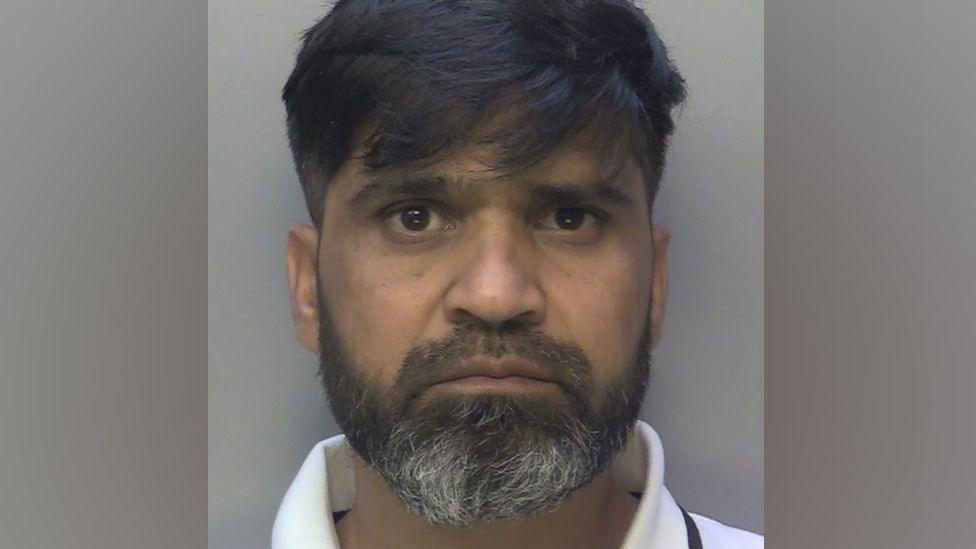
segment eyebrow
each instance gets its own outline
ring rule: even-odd
[[[572,183],[551,185],[547,184],[530,184],[529,193],[533,200],[544,203],[570,203],[593,202],[622,206],[629,206],[634,202],[628,194],[612,183],[607,181],[598,181],[593,183],[583,184]]]
[[[360,208],[377,197],[397,197],[436,196],[445,194],[452,190],[458,190],[466,184],[461,181],[443,174],[433,174],[402,176],[388,176],[376,177],[369,180],[360,188],[348,202],[348,206],[354,208]]]
[[[380,197],[430,197],[461,193],[475,184],[440,172],[432,174],[415,174],[407,176],[384,176],[371,178],[360,188],[348,202],[350,208],[361,208],[368,203]],[[529,196],[533,202],[549,204],[554,203],[574,203],[593,202],[621,206],[628,206],[634,203],[632,198],[610,180],[599,180],[594,182],[584,183],[523,183]]]

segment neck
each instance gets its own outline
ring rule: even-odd
[[[446,547],[461,549],[475,549],[505,547],[520,547],[574,549],[619,547],[623,541],[638,505],[637,500],[616,484],[610,467],[583,487],[576,490],[553,511],[516,520],[464,527],[450,527],[431,525],[410,512],[395,496],[383,479],[358,459],[355,473],[356,503],[336,527],[342,549],[372,549],[384,547],[413,548]]]

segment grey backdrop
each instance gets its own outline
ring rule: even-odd
[[[688,82],[691,97],[680,115],[665,180],[656,211],[657,220],[673,229],[670,296],[663,341],[655,356],[655,369],[643,416],[660,432],[666,449],[666,484],[684,506],[731,524],[762,532],[763,526],[763,2],[657,1],[649,11]],[[208,5],[209,95],[209,254],[209,385],[209,545],[213,548],[266,547],[277,504],[309,448],[317,441],[337,432],[314,374],[316,359],[299,348],[292,333],[283,261],[284,239],[291,222],[307,219],[285,140],[279,91],[291,68],[299,33],[325,12],[321,2],[274,2],[215,0]]]

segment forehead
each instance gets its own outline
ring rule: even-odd
[[[510,194],[528,193],[532,186],[612,187],[630,194],[635,202],[642,200],[644,190],[640,169],[631,158],[607,158],[593,152],[586,137],[577,137],[556,148],[550,155],[529,168],[513,173],[498,168],[499,153],[491,146],[472,144],[459,148],[452,154],[436,162],[375,170],[368,170],[363,163],[364,144],[360,144],[334,178],[331,187],[337,187],[337,194],[350,197],[372,184],[403,180],[423,179],[428,175],[432,179],[445,179],[450,182],[463,184],[466,189],[483,188],[489,183],[511,183],[504,186]]]
[[[453,174],[459,178],[472,181],[494,181],[498,180],[529,181],[540,183],[553,183],[565,181],[604,181],[614,178],[613,170],[602,164],[596,156],[579,146],[567,146],[556,149],[554,153],[537,164],[514,173],[510,173],[498,168],[498,154],[490,148],[472,146],[462,149],[443,161],[431,166],[432,170]]]

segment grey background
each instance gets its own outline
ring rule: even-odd
[[[767,5],[766,114],[766,269],[767,538],[771,548],[974,548],[973,521],[976,516],[976,433],[973,391],[976,387],[976,149],[975,4],[971,3],[874,0],[844,3],[790,0]]]
[[[23,549],[164,549],[202,547],[206,538],[206,187],[206,32],[203,2],[42,2],[7,0],[0,2],[0,392],[0,547]]]
[[[757,532],[763,529],[763,4],[761,2],[655,2],[650,12],[690,87],[691,97],[680,117],[665,182],[656,211],[657,220],[673,229],[669,310],[644,417],[660,432],[666,449],[666,483],[684,507]],[[315,374],[315,358],[298,348],[291,326],[283,258],[285,237],[291,222],[307,219],[285,140],[279,92],[292,66],[299,33],[325,12],[320,2],[265,2],[220,0],[209,3],[209,511],[211,548],[265,547],[278,503],[309,449],[316,441],[336,433]]]

